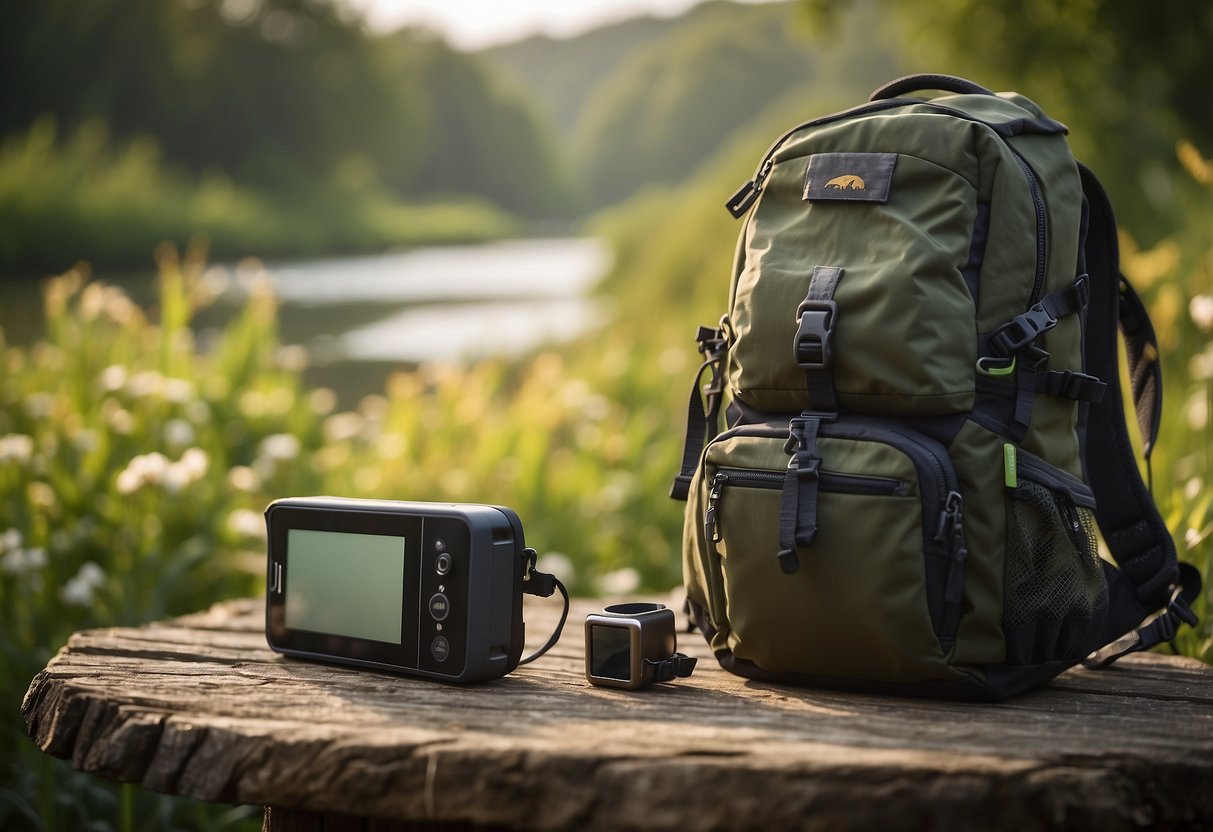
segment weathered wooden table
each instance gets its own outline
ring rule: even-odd
[[[32,684],[23,707],[31,735],[45,752],[71,760],[78,769],[167,792],[215,801],[265,805],[267,829],[444,829],[465,828],[629,830],[948,829],[1016,830],[1047,829],[1213,828],[1213,669],[1194,660],[1152,655],[1131,656],[1106,672],[1073,670],[1044,690],[998,705],[963,705],[778,687],[729,676],[711,660],[699,635],[681,636],[680,647],[702,658],[692,678],[638,693],[593,688],[584,681],[581,621],[599,603],[576,600],[564,637],[553,653],[501,680],[466,688],[282,659],[266,649],[261,602],[241,599],[198,614],[138,628],[78,633]],[[528,631],[534,644],[553,624],[558,604],[528,599]]]

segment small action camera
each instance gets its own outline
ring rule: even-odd
[[[588,615],[585,624],[585,669],[587,680],[595,685],[636,690],[654,683],[691,675],[697,660],[676,652],[675,617],[673,611],[658,603],[626,603],[608,606],[602,612]]]

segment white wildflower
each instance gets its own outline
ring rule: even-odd
[[[129,435],[134,430],[134,418],[127,410],[118,408],[109,416],[109,426],[116,433],[124,435]]]
[[[330,413],[335,409],[337,402],[337,398],[335,392],[328,388],[317,388],[310,393],[308,397],[309,404],[313,412],[319,415],[324,415]]]
[[[228,484],[233,488],[239,491],[250,492],[254,490],[258,487],[258,478],[253,469],[247,466],[233,466],[228,473]]]
[[[7,552],[0,560],[0,570],[15,575],[22,575],[37,571],[45,567],[47,563],[47,557],[44,549],[39,547],[25,550],[17,548]]]
[[[32,437],[24,434],[8,434],[0,438],[0,462],[15,462],[19,464],[26,464],[30,459],[34,449],[34,442]]]
[[[185,470],[192,481],[201,480],[205,475],[209,467],[209,457],[203,449],[197,447],[193,447],[186,450],[177,464]]]
[[[164,424],[163,433],[165,443],[171,447],[183,447],[191,444],[195,438],[195,431],[192,425],[183,419],[172,419]]]
[[[123,495],[128,495],[133,493],[139,489],[143,484],[143,479],[138,471],[128,466],[117,475],[116,482],[116,487],[119,493]]]
[[[306,369],[309,363],[309,355],[307,349],[301,345],[286,345],[277,350],[276,361],[279,367],[287,372],[298,373]]]
[[[128,378],[128,373],[126,368],[121,365],[110,365],[99,374],[98,379],[101,387],[104,391],[111,392],[122,389],[126,385]]]
[[[119,474],[116,480],[116,487],[121,494],[131,494],[146,484],[157,485],[164,481],[172,464],[164,455],[158,452],[153,452],[148,454],[135,456]]]
[[[324,432],[326,440],[331,443],[344,441],[356,437],[363,429],[364,421],[361,415],[355,412],[342,412],[329,417],[324,421]]]
[[[177,494],[184,490],[190,483],[190,478],[188,472],[177,463],[172,463],[165,471],[162,481],[163,488],[170,494]]]
[[[229,514],[227,525],[230,531],[242,537],[261,538],[266,537],[266,528],[264,520],[260,514],[248,509],[236,509]]]
[[[633,592],[640,586],[640,573],[632,567],[625,567],[600,576],[598,582],[599,588],[602,593],[610,595],[621,595]]]
[[[157,371],[147,370],[137,373],[129,378],[126,385],[126,389],[129,394],[136,398],[159,396],[163,393],[165,380],[163,375]]]
[[[544,554],[537,559],[536,570],[554,575],[566,584],[574,579],[576,570],[570,558],[562,552],[552,551]]]
[[[88,606],[93,602],[95,591],[104,584],[105,576],[100,566],[90,561],[81,566],[80,570],[60,588],[60,598],[66,603],[79,606]]]
[[[259,445],[259,456],[275,461],[289,461],[298,456],[300,449],[300,444],[298,439],[292,435],[286,434],[274,434],[264,438]]]
[[[1207,333],[1213,332],[1213,295],[1196,295],[1189,301],[1189,315],[1200,330]]]
[[[6,551],[19,548],[23,542],[23,535],[17,528],[9,528],[0,535],[0,551]]]

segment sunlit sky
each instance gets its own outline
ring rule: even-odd
[[[556,37],[573,35],[606,23],[614,22],[641,15],[675,16],[703,0],[343,0],[349,5],[361,11],[374,29],[387,31],[405,25],[423,25],[440,33],[452,44],[464,50],[515,40],[539,32]],[[762,2],[762,0],[741,0],[745,2]]]

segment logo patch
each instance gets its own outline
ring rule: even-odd
[[[893,153],[820,153],[809,156],[802,199],[812,202],[823,201],[853,201],[883,203],[888,201],[897,154]]]
[[[828,181],[825,186],[828,189],[832,188],[858,190],[865,190],[865,184],[863,179],[853,174],[848,174],[834,178]]]

